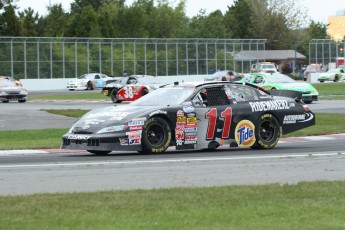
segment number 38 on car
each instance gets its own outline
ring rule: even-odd
[[[61,148],[65,149],[86,150],[96,155],[104,155],[114,151],[137,151],[141,153],[161,153],[171,149],[181,150],[204,149],[212,150],[221,146],[226,147],[243,147],[255,149],[270,149],[276,146],[281,135],[305,128],[315,124],[315,117],[307,105],[302,102],[300,93],[293,91],[267,91],[247,83],[243,84],[227,82],[180,83],[176,83],[159,88],[130,104],[101,108],[90,111],[77,121],[63,137]]]

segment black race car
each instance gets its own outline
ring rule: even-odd
[[[255,149],[269,149],[275,147],[282,133],[285,134],[311,126],[315,124],[315,116],[301,100],[301,95],[293,91],[275,91],[269,92],[247,83],[243,84],[228,82],[201,82],[195,83],[172,84],[155,90],[132,103],[120,106],[114,106],[92,110],[75,123],[68,133],[63,136],[62,149],[86,150],[97,155],[104,155],[114,151],[137,151],[141,153],[162,153],[170,146],[175,146],[176,150],[201,149],[215,149],[220,146],[237,147],[249,147]]]

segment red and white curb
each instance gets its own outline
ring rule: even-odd
[[[72,153],[82,153],[88,154],[88,152],[84,150],[78,150],[56,149],[28,149],[26,150],[0,150],[0,156],[17,155],[43,154]],[[341,133],[343,134],[335,134],[327,135],[313,136],[295,137],[281,138],[278,143],[287,143],[302,142],[321,141],[334,140],[341,139],[345,139],[345,133]]]

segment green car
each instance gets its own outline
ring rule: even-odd
[[[278,73],[269,74],[259,73],[255,73],[251,74],[246,74],[239,82],[245,82],[253,84],[258,86],[266,90],[291,90],[303,93],[302,94],[302,100],[308,104],[318,100],[318,96],[319,94],[317,90],[309,83],[296,81],[286,75]]]

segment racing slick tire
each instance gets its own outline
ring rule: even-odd
[[[18,100],[19,103],[25,103],[27,101],[25,100]]]
[[[106,151],[92,150],[86,150],[89,152],[97,156],[104,156],[110,153],[112,151]]]
[[[172,134],[171,133],[171,129],[167,121],[162,118],[158,117],[151,117],[145,124],[143,128],[142,139],[142,149],[141,153],[148,154],[157,153],[161,153],[165,151],[169,147],[171,139]]]
[[[4,100],[1,102],[6,103],[10,102],[8,101],[10,100]]]
[[[334,80],[332,81],[337,82],[338,82],[339,78],[338,80],[338,75],[335,75]]]
[[[255,142],[251,147],[251,148],[256,149],[270,149],[274,147],[278,143],[280,136],[280,125],[277,119],[271,114],[266,113],[260,116],[258,120],[256,121],[255,126]]]
[[[118,99],[118,95],[117,97],[118,91],[115,89],[113,89],[110,93],[110,97],[113,103],[120,103],[123,101],[119,100]]]
[[[312,100],[308,99],[303,99],[305,100],[301,100],[306,104],[311,104],[312,102]]]
[[[149,93],[148,89],[144,88],[141,92],[141,96],[143,96]]]
[[[87,86],[86,90],[94,90],[94,89],[93,85],[91,81],[90,80],[87,84]]]

